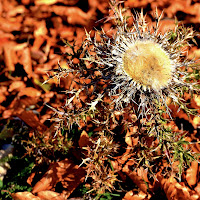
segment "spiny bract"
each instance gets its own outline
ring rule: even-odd
[[[167,31],[163,36],[159,31],[159,23],[161,16],[155,15],[156,22],[155,26],[147,26],[143,12],[135,14],[132,26],[128,25],[127,18],[124,14],[124,9],[114,3],[112,9],[115,15],[110,19],[114,19],[116,27],[112,36],[108,36],[103,29],[92,38],[90,34],[86,31],[86,38],[79,50],[76,53],[73,46],[71,46],[73,51],[72,58],[81,58],[80,63],[74,64],[69,60],[67,69],[59,68],[55,76],[58,77],[71,74],[72,73],[74,77],[72,81],[79,85],[78,88],[72,88],[67,91],[68,97],[64,108],[67,112],[57,112],[60,116],[58,120],[65,119],[70,127],[74,123],[78,123],[82,121],[86,122],[88,117],[98,124],[108,124],[112,118],[114,120],[116,113],[135,115],[138,119],[147,117],[149,121],[153,119],[157,122],[160,120],[160,113],[162,109],[170,115],[170,111],[166,102],[170,99],[174,103],[187,110],[186,105],[182,98],[185,91],[191,93],[197,91],[197,83],[190,76],[188,69],[199,70],[198,66],[195,62],[185,59],[184,45],[188,45],[188,41],[192,40],[194,36],[192,28],[187,28],[176,26],[174,31]],[[80,97],[87,94],[83,102]]]
[[[186,80],[189,75],[187,71],[188,67],[194,67],[194,62],[184,58],[184,47],[194,36],[192,29],[187,29],[177,25],[174,31],[169,31],[162,35],[159,31],[159,22],[161,17],[156,12],[156,23],[155,27],[149,27],[146,22],[143,13],[136,13],[132,27],[130,29],[126,20],[128,18],[123,15],[123,9],[115,5],[113,6],[114,16],[113,18],[116,23],[116,33],[109,38],[103,30],[99,33],[101,41],[97,42],[96,37],[93,41],[88,33],[87,36],[87,46],[92,45],[93,47],[94,54],[90,55],[86,59],[96,64],[95,69],[101,74],[101,78],[105,80],[109,80],[108,85],[102,93],[109,96],[111,100],[111,105],[115,108],[112,110],[122,110],[130,108],[140,116],[145,117],[149,115],[150,117],[155,118],[161,107],[164,106],[169,116],[168,106],[166,102],[168,98],[171,98],[173,102],[177,104],[182,108],[186,108],[181,96],[185,91],[189,92],[193,92],[196,90],[195,83],[187,82]]]

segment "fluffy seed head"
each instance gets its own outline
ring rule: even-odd
[[[123,68],[124,70],[130,78],[143,86],[143,88],[147,88],[145,87],[151,88],[155,90],[158,90],[167,86],[171,78],[172,74],[173,66],[172,68],[172,63],[167,53],[160,46],[160,45],[152,41],[148,40],[143,40],[145,41],[136,41],[135,43],[131,44],[130,45],[124,53],[122,60],[123,60]]]

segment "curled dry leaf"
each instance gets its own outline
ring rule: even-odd
[[[32,172],[34,173],[30,173],[32,174],[28,177],[27,182],[29,185],[32,185],[32,182],[35,176],[36,172]]]
[[[11,195],[14,200],[40,200],[42,199],[34,195],[30,192],[19,192],[15,193],[11,194]]]
[[[191,165],[189,169],[187,169],[186,174],[186,180],[189,186],[191,187],[195,185],[197,183],[198,179],[198,171],[199,173],[198,166],[198,162],[196,161],[192,161]]]
[[[18,96],[22,96],[35,97],[40,97],[41,95],[41,91],[38,90],[32,87],[27,87],[25,88],[18,93]]]
[[[139,7],[144,7],[148,5],[150,3],[154,1],[152,0],[146,0],[136,1],[132,0],[129,0],[125,1],[125,6],[128,7],[132,8]]]
[[[26,9],[25,6],[21,5],[17,6],[12,8],[14,9],[9,10],[6,14],[6,16],[7,18],[16,16],[16,15],[25,13]]]
[[[48,31],[46,27],[46,23],[45,20],[43,20],[41,21],[36,23],[36,27],[34,32],[34,36],[37,37],[35,38],[47,35]]]
[[[124,172],[128,175],[131,179],[140,189],[141,190],[146,193],[147,193],[148,190],[153,188],[153,187],[149,182],[147,175],[147,169],[146,171],[143,167],[137,168],[137,169],[133,171],[129,169],[129,167],[131,163],[127,162],[127,163],[123,169],[121,170]]]
[[[3,48],[4,52],[4,62],[6,66],[8,71],[14,71],[15,69],[13,58],[15,56],[16,58],[16,53],[15,55],[12,47],[11,46],[9,42],[6,46],[5,44]]]
[[[76,165],[71,161],[68,159],[66,159],[55,163],[50,166],[48,170],[41,179],[41,180],[37,182],[35,186],[34,185],[32,193],[36,193],[47,190],[50,190],[55,187],[58,182],[60,182],[67,191],[65,195],[65,198],[67,198],[80,183],[84,181],[85,175],[85,170],[77,165]]]
[[[23,109],[22,110],[14,111],[13,114],[14,115],[18,117],[29,126],[35,130],[36,130],[41,133],[44,133],[45,130],[47,130],[47,127],[39,121],[38,117],[31,111],[27,111]]]
[[[140,137],[134,137],[134,136],[137,131],[138,127],[136,126],[132,127],[131,126],[129,130],[128,128],[125,138],[125,142],[128,143],[126,144],[132,147],[138,144],[139,138]]]
[[[27,47],[25,48],[24,48],[22,53],[21,62],[25,71],[28,75],[29,79],[32,75],[32,66],[31,53],[29,48]]]
[[[124,197],[123,200],[147,200],[151,198],[151,195],[150,194],[148,195],[142,191],[141,191],[137,194],[133,194],[135,193],[131,190],[132,191],[127,192]]]
[[[175,200],[186,199],[196,200],[200,198],[200,196],[196,193],[187,187],[185,185],[182,181],[182,183],[178,183],[174,177],[172,175],[171,177],[167,179],[163,178],[159,178],[161,186],[161,187],[164,191],[166,195],[169,200],[171,199]]]
[[[194,189],[200,197],[200,181]]]
[[[6,100],[6,95],[8,95],[7,88],[8,87],[2,86],[0,88],[0,103],[1,103]]]
[[[13,116],[17,116],[29,126],[35,130],[36,130],[41,133],[44,133],[45,130],[47,130],[47,127],[39,121],[39,120],[36,114],[34,114],[31,110],[27,110],[29,109],[29,107],[34,105],[38,102],[38,98],[30,97],[24,97],[26,98],[17,99],[19,98],[14,99],[8,109],[3,112],[3,118],[8,118],[12,115]]]
[[[19,91],[25,88],[26,86],[24,82],[22,81],[15,81],[11,83],[8,90],[10,92],[15,91],[13,90]]]
[[[1,30],[8,33],[15,31],[20,31],[21,27],[21,23],[13,21],[0,17],[0,30]]]
[[[93,144],[92,143],[90,140],[88,135],[86,131],[82,131],[82,133],[81,133],[79,141],[78,140],[79,147],[82,147],[80,148],[85,147]]]
[[[36,0],[33,2],[37,5],[45,5],[43,4],[47,5],[51,5],[56,3],[60,1],[58,0]]]
[[[48,191],[42,191],[38,192],[37,196],[41,198],[39,199],[46,200],[65,200],[66,199],[64,195],[56,192],[50,191],[46,190]]]
[[[35,0],[35,4],[38,5],[52,5],[58,3],[62,3],[66,5],[73,5],[78,4],[76,3],[80,0]]]
[[[86,13],[79,8],[77,7],[71,7],[69,8],[65,6],[54,6],[53,5],[52,10],[55,14],[62,16],[66,16],[67,17],[67,21],[69,24],[76,25],[76,24],[86,26],[90,20],[91,20],[92,16],[93,13],[87,12],[89,13]]]

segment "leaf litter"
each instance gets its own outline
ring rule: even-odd
[[[62,56],[71,51],[70,46],[63,44],[63,39],[69,42],[71,46],[75,40],[77,45],[81,44],[85,36],[85,29],[94,35],[96,31],[92,27],[103,27],[108,33],[112,34],[112,21],[103,22],[102,18],[108,16],[109,8],[109,2],[105,0],[90,0],[82,2],[78,0],[74,1],[68,0],[32,0],[23,0],[19,1],[13,0],[0,1],[0,77],[1,81],[0,86],[0,99],[1,125],[4,126],[5,120],[18,117],[36,133],[51,138],[54,133],[49,129],[53,122],[46,120],[54,116],[54,112],[43,104],[47,103],[56,108],[61,107],[65,102],[65,90],[73,86],[70,83],[73,77],[65,79],[61,78],[60,84],[54,79],[44,85],[41,84],[48,79],[47,71],[57,69],[58,61],[62,61],[61,64],[63,67],[66,63]],[[159,171],[155,176],[157,181],[152,182],[148,176],[147,172],[144,168],[140,167],[134,169],[135,163],[132,156],[131,148],[138,145],[138,138],[133,135],[137,130],[137,126],[126,133],[123,146],[124,150],[120,155],[113,157],[111,161],[113,169],[125,184],[130,184],[129,180],[131,179],[131,183],[136,185],[137,189],[129,187],[122,198],[127,200],[132,199],[151,199],[160,188],[168,199],[199,199],[200,194],[199,173],[199,166],[197,162],[193,161],[188,169],[184,172],[182,181],[178,182],[173,176],[165,179],[163,175],[164,171]],[[91,145],[95,150],[97,143],[97,139],[92,140],[89,134],[89,127],[82,125],[83,133],[74,142],[74,147],[69,154],[74,155],[72,160],[66,158],[62,160],[58,160],[51,163],[48,170],[36,181],[31,192],[24,191],[11,194],[14,199],[56,199],[67,199],[78,186],[83,183],[89,172],[78,165],[82,162],[80,153],[88,156],[90,150],[86,148]],[[161,33],[174,28],[174,16],[186,26],[193,26],[194,30],[199,31],[200,5],[196,0],[180,1],[169,0],[157,1],[148,0],[136,1],[128,0],[124,3],[130,13],[134,10],[140,10],[142,7],[147,16],[148,23],[151,23],[156,8],[159,14],[164,10],[160,28]],[[190,146],[195,152],[200,153],[199,140],[199,134],[200,120],[199,115],[189,119],[187,115],[172,105],[171,108],[178,122],[170,125],[181,133],[185,127],[179,127],[180,123],[187,122],[191,129],[186,131],[187,133],[186,140],[191,142]],[[191,101],[190,106],[199,111],[200,103],[199,96],[197,95]],[[188,57],[191,59],[195,56],[199,59],[199,48],[192,48]],[[58,183],[62,185],[62,191],[57,192],[55,188]],[[196,38],[198,44],[200,39],[198,35]],[[76,148],[85,148],[85,150],[76,150]],[[163,169],[164,163],[158,163]],[[62,138],[62,130],[58,131]],[[116,115],[115,117],[119,119],[121,115]],[[194,141],[199,141],[196,143],[191,143]]]

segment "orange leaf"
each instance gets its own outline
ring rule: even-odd
[[[183,199],[187,199],[196,200],[200,198],[200,196],[189,188],[185,186],[186,185],[182,182],[183,183],[178,183],[174,177],[172,175],[171,177],[167,179],[160,177],[159,178],[161,185],[161,187],[164,191],[168,199],[178,200]]]
[[[4,45],[4,60],[5,64],[8,69],[8,71],[15,71],[15,66],[13,61],[13,57],[16,56],[14,53],[13,49],[9,46],[11,45]]]
[[[23,81],[15,81],[11,83],[9,87],[8,91],[11,92],[14,90],[19,91],[27,86],[25,84]]]
[[[23,65],[25,71],[28,75],[29,79],[32,75],[32,63],[30,50],[27,46],[26,48],[24,48],[22,53],[21,62]]]
[[[41,200],[41,198],[37,197],[30,192],[19,192],[11,194],[12,198],[15,200]]]
[[[33,185],[31,184],[33,180],[33,179],[35,176],[36,172],[32,172],[34,173],[30,173],[32,174],[28,177],[27,182],[29,185]]]
[[[80,183],[84,181],[85,175],[85,170],[77,165],[76,165],[71,161],[67,159],[60,161],[52,164],[44,175],[41,180],[37,182],[35,186],[34,185],[32,193],[37,193],[41,191],[49,190],[56,186],[57,183],[60,182],[62,183],[63,187],[67,189],[67,191],[65,198],[67,198],[66,196],[69,196],[73,191]]]
[[[39,97],[41,95],[41,91],[38,90],[32,87],[27,87],[25,88],[18,93],[18,96],[24,96],[35,97]]]
[[[189,169],[187,169],[186,174],[186,179],[188,183],[188,184],[191,188],[193,186],[197,183],[198,167],[198,162],[196,161],[192,161],[191,165]]]
[[[121,170],[124,172],[128,175],[131,179],[142,191],[146,193],[149,187],[150,190],[152,187],[152,185],[150,185],[147,175],[147,170],[145,170],[145,169],[141,167],[133,171],[130,170],[128,165],[128,161],[127,163],[123,169]],[[148,183],[148,188],[147,186]]]
[[[63,194],[58,193],[56,192],[50,191],[46,190],[48,191],[42,191],[38,192],[38,197],[39,197],[43,200],[65,200],[66,199]]]
[[[200,181],[194,189],[200,197]]]
[[[58,0],[35,0],[35,5],[41,5],[45,4],[46,5],[50,5],[54,4],[58,2]]]
[[[8,95],[7,88],[8,87],[3,86],[1,87],[0,88],[0,103],[1,103],[6,100],[6,95]]]
[[[132,191],[127,192],[124,197],[123,200],[147,200],[151,198],[151,196],[149,193],[148,195],[142,191],[141,191],[137,194],[133,194],[135,193],[131,190]]]

